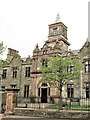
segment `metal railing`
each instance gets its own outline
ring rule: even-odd
[[[15,107],[26,108],[41,109],[57,109],[58,111],[59,107],[59,103],[60,105],[59,98],[60,97],[50,97],[49,100],[41,102],[43,101],[40,99],[44,99],[45,98],[35,97],[27,97],[29,98],[21,97],[17,97],[15,102]],[[90,111],[90,98],[85,99],[87,98],[62,98],[62,108],[68,110],[81,110]]]

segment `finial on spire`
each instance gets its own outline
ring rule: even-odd
[[[59,12],[56,17],[56,18],[55,22],[58,23],[56,22],[61,22],[59,14]]]

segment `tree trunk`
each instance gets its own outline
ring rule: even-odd
[[[60,86],[59,93],[60,91],[59,102],[59,110],[62,110],[63,103],[62,98],[62,80],[60,80]]]

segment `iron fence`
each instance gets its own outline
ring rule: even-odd
[[[26,108],[41,109],[57,109],[58,111],[60,102],[59,100],[59,97],[51,97],[46,101],[42,102],[41,99],[43,98],[37,97],[27,97],[29,98],[21,97],[16,97],[16,100],[14,101],[15,103],[15,107]],[[86,99],[87,98],[62,98],[62,109],[71,110],[81,110],[90,111],[90,98]]]

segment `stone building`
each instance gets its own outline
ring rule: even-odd
[[[8,48],[8,52],[4,67],[3,68],[3,72],[2,89],[13,88],[18,88],[20,89],[19,94],[19,96],[25,97],[29,97],[33,96],[36,97],[40,97],[40,101],[43,103],[49,102],[51,97],[58,97],[58,92],[57,88],[54,87],[49,85],[48,83],[41,83],[40,80],[41,75],[39,71],[40,66],[47,66],[47,58],[51,56],[56,56],[54,55],[59,54],[65,56],[66,56],[69,54],[71,54],[78,57],[81,61],[83,63],[84,67],[81,72],[80,78],[78,80],[74,81],[70,81],[63,89],[63,97],[66,98],[70,98],[70,95],[74,97],[81,97],[90,98],[89,86],[90,80],[90,43],[87,39],[86,41],[82,48],[78,50],[70,50],[67,48],[71,45],[70,44],[67,37],[67,27],[60,21],[59,16],[58,14],[55,23],[49,25],[49,29],[48,40],[45,41],[45,43],[42,48],[39,48],[38,43],[36,46],[34,50],[33,51],[33,55],[32,57],[28,56],[27,58],[21,58],[18,51],[10,48]]]

